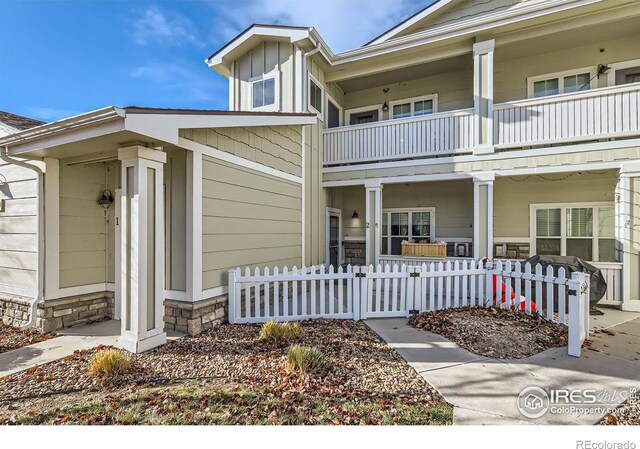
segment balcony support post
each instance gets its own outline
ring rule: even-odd
[[[640,193],[640,163],[631,162],[622,164],[615,192],[616,204],[616,210],[615,235],[619,250],[618,260],[623,261],[622,284],[622,310],[633,311],[640,311]]]
[[[382,185],[379,179],[374,179],[365,181],[366,199],[366,219],[365,226],[366,248],[366,261],[367,265],[372,265],[377,266],[379,262],[381,247],[382,203]]]
[[[486,257],[493,258],[493,223],[494,209],[493,200],[495,173],[479,173],[474,176],[474,198],[473,251],[474,259],[479,260]]]
[[[493,63],[493,56],[495,44],[495,39],[475,43],[473,46],[474,70],[474,138],[473,142],[474,154],[485,154],[494,152],[493,141],[493,76],[494,72]]]

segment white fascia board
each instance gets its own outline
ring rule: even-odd
[[[316,117],[305,115],[290,115],[285,116],[279,115],[244,114],[195,114],[191,115],[183,114],[128,113],[125,120],[126,130],[151,137],[167,143],[179,145],[179,129],[213,128],[232,127],[284,126],[311,125],[316,123]]]
[[[409,28],[430,15],[451,3],[454,0],[436,0],[433,4],[426,8],[422,11],[398,25],[390,29],[386,32],[363,46],[366,47],[382,43],[390,39],[394,36]]]

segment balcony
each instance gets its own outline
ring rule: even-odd
[[[533,99],[529,99],[494,105],[493,110],[493,147],[502,150],[511,150],[523,147],[574,143],[604,139],[640,136],[640,83],[622,85]],[[420,158],[473,153],[475,117],[473,108],[404,119],[397,119],[359,125],[324,130],[324,165],[333,165]]]

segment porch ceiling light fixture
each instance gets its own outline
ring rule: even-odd
[[[385,112],[389,111],[389,105],[387,101],[385,101],[382,107],[382,110]]]
[[[106,210],[107,209],[112,205],[114,201],[114,197],[112,193],[109,189],[105,189],[102,193],[100,198],[97,203],[101,207]]]
[[[358,218],[358,214],[356,210],[354,210],[352,215],[352,219],[356,219]]]

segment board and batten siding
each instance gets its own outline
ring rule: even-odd
[[[22,291],[30,296],[36,296],[38,287],[37,272],[38,260],[37,252],[38,242],[37,229],[38,188],[37,177],[33,171],[12,164],[0,163],[0,199],[4,199],[4,211],[0,211],[0,293],[5,290],[16,291]]]
[[[234,101],[230,105],[230,110],[241,110],[248,111],[252,109],[250,92],[251,86],[251,79],[262,75],[269,74],[275,71],[279,73],[280,80],[279,99],[281,111],[293,111],[294,107],[293,89],[294,83],[294,44],[274,41],[260,43],[235,61],[234,70],[230,78],[232,85]]]
[[[301,234],[302,194],[300,184],[206,156],[203,156],[203,186],[202,223],[203,235],[202,242],[203,288],[208,289],[228,285],[227,270],[237,267],[277,267],[301,265],[302,241]]]
[[[119,174],[117,161],[80,165],[68,165],[61,159],[60,164],[60,287],[62,288],[110,282],[115,282],[115,207],[111,207],[106,211],[96,203],[104,189],[110,189],[115,195]]]

